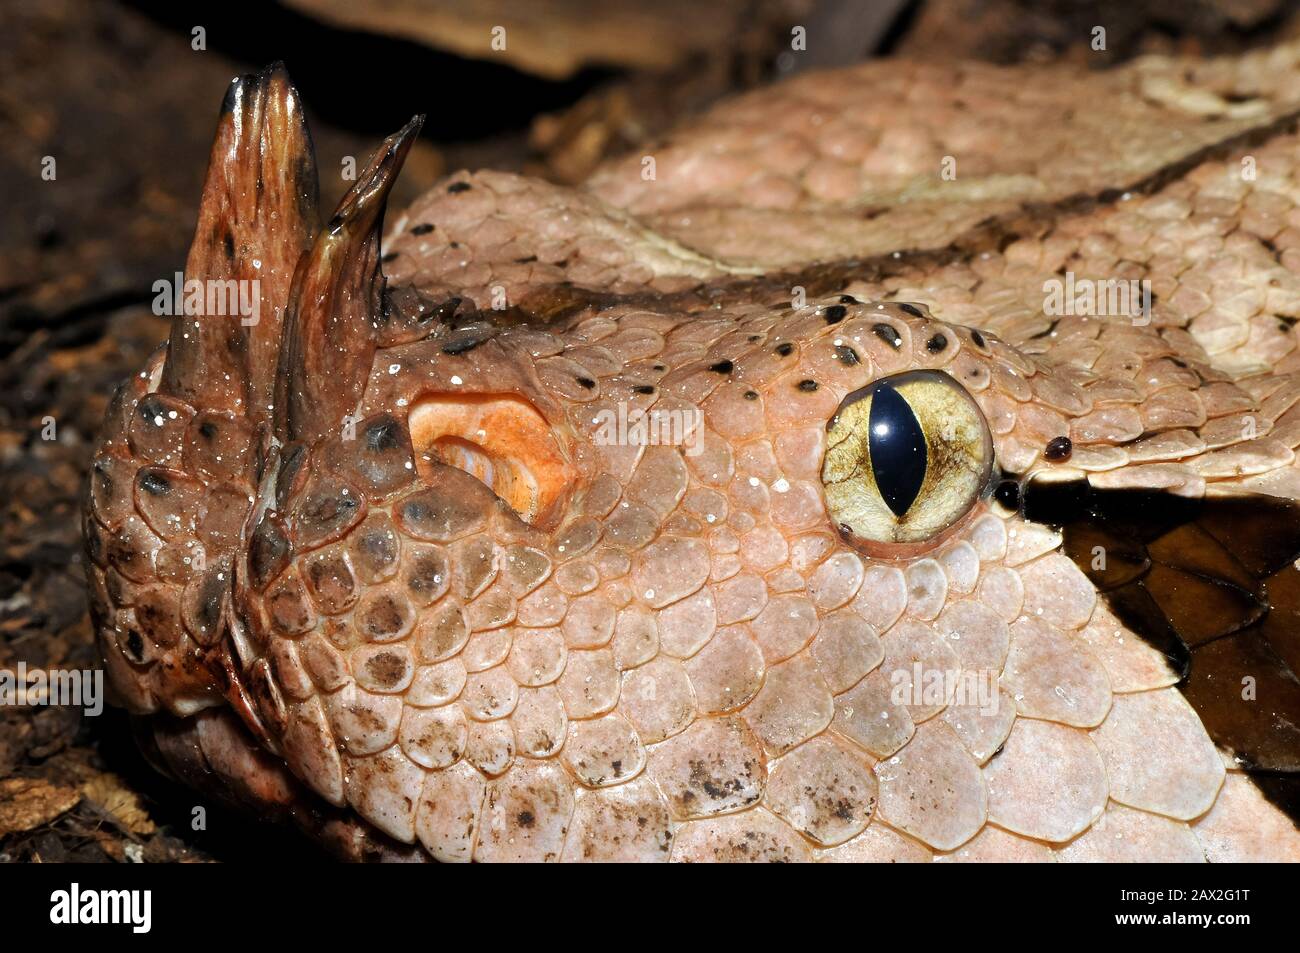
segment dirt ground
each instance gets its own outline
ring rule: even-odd
[[[172,4],[10,0],[0,7],[0,375],[0,670],[88,670],[97,667],[84,591],[78,500],[108,394],[167,336],[167,322],[150,311],[152,283],[183,265],[218,106],[230,77],[283,58],[308,104],[322,177],[323,205],[341,195],[343,157],[363,157],[416,111],[430,114],[424,137],[404,169],[394,201],[399,207],[455,168],[492,166],[576,183],[602,158],[654,138],[672,122],[720,97],[806,65],[831,66],[878,55],[1003,61],[1064,59],[1100,69],[1144,52],[1231,52],[1296,35],[1300,19],[1283,0],[1142,0],[1087,5],[1023,0],[882,0],[865,16],[861,4],[812,0],[729,0],[711,15],[725,19],[695,38],[676,28],[677,5],[661,4],[664,22],[648,28],[622,4],[550,0],[538,29],[558,44],[552,51],[504,58],[473,52],[488,23],[472,4],[443,4],[446,16],[431,23],[418,0],[384,6],[407,13],[385,19],[360,4],[311,0],[259,5],[252,19],[232,5],[176,13]],[[0,704],[0,861],[196,861],[319,858],[312,844],[210,806],[205,831],[191,829],[197,797],[155,774],[134,750],[125,714],[112,708],[93,718],[76,708]],[[784,56],[793,24],[833,24],[835,40],[801,63]],[[533,6],[523,0],[495,0],[489,12],[501,20]],[[1108,51],[1090,50],[1090,29],[1106,24]],[[203,49],[195,49],[195,26],[203,27]]]

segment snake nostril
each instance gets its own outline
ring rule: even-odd
[[[496,458],[480,444],[454,436],[443,436],[436,439],[428,449],[429,454],[441,463],[456,467],[475,477],[488,486],[500,497],[508,502],[527,520],[533,518],[537,491],[536,480],[528,468],[519,462]]]
[[[417,468],[426,476],[431,463],[453,466],[477,478],[514,509],[524,522],[543,525],[554,515],[572,480],[569,466],[547,420],[531,403],[515,395],[437,395],[424,398],[413,405],[408,422],[413,444],[417,452]]]

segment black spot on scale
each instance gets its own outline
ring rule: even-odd
[[[901,347],[902,343],[902,338],[898,331],[892,326],[883,322],[874,324],[872,330],[876,335],[896,349]]]
[[[655,388],[650,385],[634,385],[632,389],[634,393],[638,394],[649,395],[655,393]]]
[[[426,522],[434,517],[434,512],[431,506],[422,500],[416,499],[410,499],[401,504],[401,516],[405,521],[415,523]]]
[[[796,385],[798,390],[802,392],[815,392],[818,388],[819,384],[815,381],[810,379],[806,379],[801,381]]]
[[[710,366],[709,370],[713,372],[726,375],[731,374],[734,370],[734,363],[730,360],[722,360]]]
[[[752,390],[747,390],[744,394],[744,399],[749,400],[757,400],[759,396],[757,392]]]
[[[837,359],[847,366],[855,366],[860,364],[860,358],[858,354],[852,347],[845,345],[835,345],[835,352]]]
[[[794,344],[787,342],[779,344],[774,348],[775,353],[782,357],[789,356],[794,351]]]
[[[140,481],[141,489],[153,496],[164,496],[171,492],[172,486],[171,482],[162,474],[155,471],[146,471],[141,474]]]
[[[761,335],[753,334],[755,335],[751,335],[746,339],[750,343],[755,343],[761,340]]]
[[[160,399],[151,394],[146,396],[137,404],[136,413],[146,422],[160,426],[162,424],[155,424],[156,418],[166,416],[166,408]]]
[[[828,325],[832,325],[838,323],[844,319],[847,313],[846,307],[842,305],[833,305],[826,309],[823,316]]]
[[[458,194],[469,190],[473,187],[467,182],[460,181],[450,184],[447,188],[447,192],[450,194]]]
[[[427,234],[431,232],[436,228],[432,223],[422,223],[416,225],[410,229],[410,233],[418,236]]]
[[[110,472],[103,460],[96,460],[92,466],[97,482],[104,488],[107,493],[112,493],[115,485]]]
[[[379,261],[384,264],[390,263],[398,257],[399,253],[397,252],[390,252],[383,255]]]
[[[889,384],[881,384],[874,389],[869,417],[869,449],[873,474],[882,497],[892,512],[900,518],[905,515],[921,489],[927,470],[927,449],[924,433],[909,403]]]
[[[1053,462],[1061,462],[1069,459],[1072,453],[1072,442],[1070,438],[1065,436],[1058,436],[1049,441],[1045,448],[1044,455],[1047,460]]]
[[[226,256],[228,259],[233,261],[235,257],[235,249],[233,237],[228,231],[224,236],[223,242]]]
[[[455,356],[466,353],[481,344],[486,338],[471,335],[461,339],[447,344],[443,346],[442,350],[444,354]]]
[[[861,303],[854,296],[846,294],[840,295],[839,301],[843,304],[853,304],[855,305]]]
[[[1037,340],[1051,336],[1055,331],[1059,323],[1059,318],[1058,318],[1051,321],[1046,329],[1042,331],[1030,336],[1029,340]]]
[[[585,389],[594,389],[596,385],[595,381],[586,377],[577,377],[576,382]]]
[[[972,329],[970,333],[973,342],[980,348],[986,348],[987,346],[983,335],[977,330]]]
[[[198,430],[201,436],[208,440],[212,440],[217,435],[217,427],[212,421],[204,421],[199,426]]]
[[[909,303],[899,303],[898,308],[906,313],[917,318],[924,317],[923,313],[915,306]]]
[[[948,342],[946,336],[941,333],[937,333],[926,341],[926,349],[931,353],[940,353],[946,348]]]
[[[393,450],[400,446],[401,425],[397,420],[391,417],[385,417],[377,420],[367,426],[365,433],[366,446],[369,451],[379,453]]]

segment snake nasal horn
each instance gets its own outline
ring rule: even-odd
[[[282,319],[296,265],[318,229],[318,185],[312,145],[300,100],[282,63],[275,63],[258,73],[236,78],[226,92],[211,153],[193,241],[184,267],[186,305],[174,319],[159,391],[202,408],[232,412],[256,423],[269,419],[281,340]],[[228,307],[208,307],[232,288],[251,314],[233,314]]]
[[[283,441],[311,441],[339,428],[344,417],[354,412],[361,398],[377,344],[377,323],[383,307],[384,276],[380,264],[380,241],[387,198],[424,118],[417,116],[385,140],[296,268],[286,313],[275,404],[275,434]]]

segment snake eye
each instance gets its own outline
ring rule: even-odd
[[[940,538],[969,511],[988,482],[993,459],[992,440],[983,414],[968,393],[949,376],[939,371],[915,371],[884,378],[847,396],[829,422],[827,448],[821,474],[829,514],[849,543],[883,555],[913,552]]]

